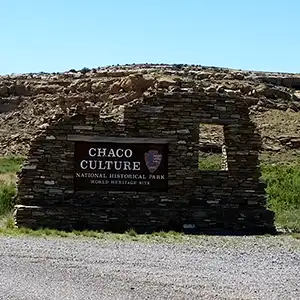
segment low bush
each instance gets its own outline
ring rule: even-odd
[[[268,208],[275,212],[275,221],[276,225],[285,230],[295,232],[300,232],[300,168],[297,162],[289,165],[279,164],[268,164],[262,165],[262,174],[267,184],[266,191],[268,200],[267,203]]]
[[[266,182],[267,186],[266,190],[268,197],[268,207],[275,212],[279,212],[289,210],[300,209],[300,168],[297,164],[291,165],[281,165],[278,164],[274,165],[262,165],[262,175]]]
[[[11,211],[14,205],[14,203],[13,199],[16,193],[16,187],[14,183],[9,183],[1,182],[0,180],[0,216],[8,213]]]

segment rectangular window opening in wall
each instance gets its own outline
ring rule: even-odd
[[[199,127],[199,169],[202,170],[223,171],[227,171],[228,169],[227,157],[225,141],[224,132],[224,125],[209,124],[205,124],[201,123]]]

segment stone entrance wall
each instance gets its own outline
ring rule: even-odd
[[[258,155],[261,145],[260,137],[249,117],[249,106],[253,103],[253,99],[220,90],[205,90],[191,82],[183,84],[175,80],[161,81],[150,80],[139,75],[126,78],[128,84],[133,83],[135,96],[128,99],[119,99],[114,108],[97,107],[91,103],[80,104],[53,118],[52,122],[44,127],[31,145],[27,161],[19,175],[18,192],[18,203],[15,214],[17,225],[34,228],[43,227],[51,227],[68,230],[75,229],[101,229],[121,232],[133,228],[138,232],[148,232],[173,229],[194,232],[273,232],[273,213],[265,209],[265,186],[260,180],[260,174]],[[168,144],[169,151],[168,162],[168,191],[162,192],[148,191],[109,191],[100,189],[96,191],[74,191],[74,154],[76,141],[98,141],[106,138],[123,138],[130,144],[136,139],[142,138],[147,141],[162,140]],[[199,151],[199,127],[201,123],[219,124],[224,126],[227,161],[222,163],[227,167],[219,171],[200,171],[198,167]],[[144,84],[135,86],[136,79]],[[110,86],[117,89],[116,82]]]

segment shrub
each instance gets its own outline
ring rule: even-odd
[[[81,69],[80,72],[84,74],[88,73],[89,71],[90,73],[90,69],[85,67]]]
[[[285,211],[287,210],[300,208],[300,168],[296,164],[288,166],[286,165],[275,165],[262,165],[262,175],[266,182],[267,186],[266,190],[268,197],[268,207],[275,212]]]
[[[6,214],[12,210],[14,205],[14,200],[13,202],[14,197],[16,194],[16,188],[14,183],[8,183],[0,182],[0,215]]]

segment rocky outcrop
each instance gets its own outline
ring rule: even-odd
[[[161,65],[144,64],[138,65],[113,66],[89,70],[85,69],[80,71],[70,70],[69,72],[49,74],[42,73],[38,74],[9,75],[0,77],[0,155],[21,154],[26,154],[29,148],[29,143],[35,136],[40,126],[50,121],[55,116],[69,111],[71,107],[84,105],[88,103],[100,108],[105,112],[109,112],[112,116],[124,105],[139,98],[155,89],[167,89],[174,92],[177,88],[188,89],[192,87],[198,91],[203,91],[211,93],[225,93],[229,95],[238,95],[242,98],[250,96],[253,100],[250,110],[254,114],[263,113],[271,109],[296,112],[300,111],[299,88],[300,75],[277,73],[267,73],[188,65]],[[277,147],[285,148],[285,144],[279,143]]]

